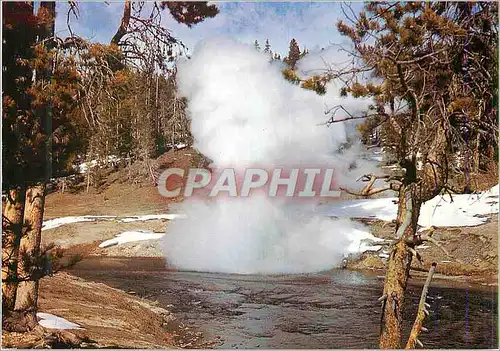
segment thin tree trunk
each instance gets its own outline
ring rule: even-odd
[[[42,228],[45,197],[45,183],[30,186],[26,192],[26,199],[24,211],[25,225],[26,230],[24,235],[21,240],[20,249],[20,258],[25,254],[30,257],[35,259],[25,263],[23,259],[19,259],[18,272],[18,276],[23,277],[30,277],[29,281],[24,281],[19,283],[17,296],[16,300],[15,309],[26,312],[34,318],[36,314],[38,295],[39,276],[31,276],[30,272],[32,269],[31,262],[38,262],[36,258],[40,257],[41,230]]]
[[[479,172],[480,160],[480,135],[481,134],[477,133],[474,144],[474,147],[472,161],[472,165],[471,169],[472,173],[476,174]]]
[[[426,281],[422,290],[421,297],[420,299],[416,318],[411,331],[410,336],[406,345],[404,349],[414,349],[418,345],[423,346],[421,342],[418,339],[420,332],[426,330],[423,326],[423,321],[428,313],[426,306],[426,300],[428,292],[429,287],[434,273],[436,268],[436,263],[432,263],[432,265],[429,271]]]
[[[87,195],[89,193],[90,183],[90,162],[89,165],[87,167],[87,178],[86,191]]]
[[[18,284],[17,273],[19,249],[22,234],[23,220],[24,216],[25,196],[26,192],[24,187],[19,187],[8,191],[4,211],[3,209],[2,238],[2,306],[3,314],[14,309]]]

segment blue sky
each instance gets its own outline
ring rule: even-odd
[[[192,50],[199,40],[215,36],[228,35],[242,42],[251,43],[257,38],[263,48],[266,38],[270,41],[272,50],[285,55],[288,51],[288,46],[291,39],[296,37],[302,49],[305,46],[310,49],[326,47],[333,43],[341,43],[346,41],[338,33],[336,29],[336,22],[343,17],[339,2],[215,2],[221,12],[214,18],[208,19],[192,28],[179,24],[169,15],[168,11],[164,11],[162,20],[165,27],[171,30],[174,36],[180,39]],[[73,32],[81,36],[95,41],[108,43],[118,27],[123,9],[123,2],[110,2],[106,4],[102,2],[79,2],[79,19],[71,18],[71,25]],[[66,23],[66,17],[68,6],[66,2],[58,2],[57,9],[56,33],[61,37],[65,37],[69,34]],[[362,3],[352,3],[353,7],[358,10],[362,8]]]

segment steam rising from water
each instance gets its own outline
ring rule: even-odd
[[[338,170],[337,181],[342,185],[352,185],[355,176],[345,171],[353,159],[333,152],[347,139],[344,124],[334,124],[329,128],[317,125],[325,122],[325,103],[329,106],[340,104],[354,112],[365,107],[359,100],[338,97],[338,90],[331,86],[326,99],[283,80],[280,63],[269,63],[268,56],[258,52],[251,46],[240,44],[228,39],[219,38],[200,43],[196,48],[191,60],[181,63],[178,72],[179,94],[188,98],[188,107],[196,148],[212,160],[215,166],[241,169],[254,166],[285,164],[293,166],[319,164]],[[328,269],[339,264],[344,254],[353,250],[349,246],[353,236],[363,234],[363,227],[349,221],[328,219],[318,212],[315,204],[289,204],[285,199],[253,196],[249,198],[216,198],[205,202],[188,198],[174,210],[187,214],[187,218],[170,222],[167,235],[162,239],[162,246],[168,262],[180,269],[202,271],[237,273],[296,273],[313,272]]]

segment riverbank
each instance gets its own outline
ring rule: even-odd
[[[2,346],[8,348],[38,348],[53,347],[47,339],[47,332],[52,331],[57,338],[64,339],[72,339],[72,344],[61,345],[67,347],[102,348],[130,348],[163,349],[190,347],[202,348],[211,347],[210,343],[201,343],[201,333],[186,327],[173,313],[154,302],[140,297],[133,291],[123,291],[98,282],[86,280],[73,275],[71,271],[58,273],[52,276],[43,278],[40,283],[39,311],[63,318],[70,322],[78,325],[79,329],[58,330],[46,329],[44,333],[39,329],[27,334],[3,332],[2,339]]]
[[[437,228],[432,236],[441,243],[442,248],[430,243],[416,247],[422,258],[422,263],[414,260],[413,265],[412,276],[418,277],[425,274],[433,262],[437,262],[436,278],[441,276],[451,279],[466,281],[477,284],[498,285],[498,215],[492,215],[487,223],[474,227]],[[64,264],[76,258],[81,259],[92,257],[148,257],[161,259],[163,265],[165,265],[159,239],[146,240],[126,243],[104,248],[98,247],[101,243],[114,237],[118,234],[127,231],[141,231],[157,233],[168,232],[168,219],[155,219],[146,221],[127,223],[116,221],[102,221],[75,223],[44,231],[42,243],[53,243],[64,248],[65,252],[62,260]],[[348,268],[360,271],[379,271],[383,274],[389,251],[382,249],[378,251],[368,251],[360,255],[349,258]],[[380,221],[365,221],[376,238],[390,239],[394,232],[394,223]]]
[[[416,248],[422,259],[422,264],[416,260],[413,261],[411,275],[417,277],[426,275],[424,271],[428,271],[433,262],[437,263],[435,279],[440,279],[454,280],[478,284],[498,286],[498,215],[491,215],[486,224],[470,227],[436,228],[432,237],[441,244],[441,248],[432,243],[426,243]],[[352,262],[351,268],[362,271],[367,270],[375,270],[384,271],[388,251],[380,252],[366,252]],[[374,236],[384,239],[390,239],[394,234],[395,224],[383,221],[364,221],[369,226]]]

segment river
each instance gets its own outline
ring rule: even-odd
[[[148,258],[88,258],[74,266],[72,273],[83,278],[105,283],[112,286],[158,302],[173,313],[187,325],[202,332],[207,339],[216,338],[220,341],[216,347],[223,348],[377,348],[381,308],[377,300],[382,291],[383,277],[376,274],[336,269],[316,274],[260,276],[171,271],[162,267],[162,261]],[[426,348],[496,348],[498,344],[498,332],[497,287],[477,286],[434,279],[429,290],[430,314],[423,323],[429,330],[420,337]],[[411,280],[407,293],[404,321],[405,341],[412,325],[421,291],[422,280]]]

